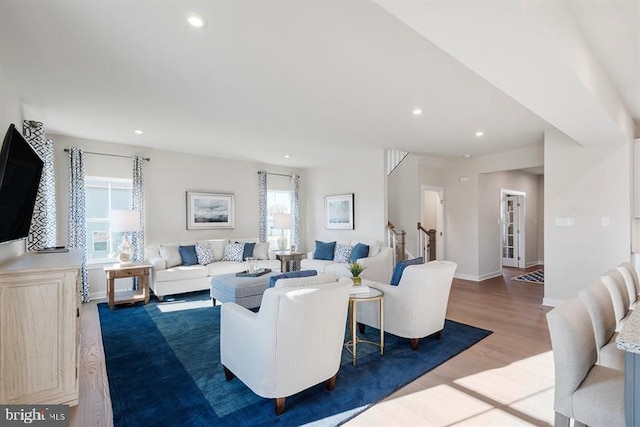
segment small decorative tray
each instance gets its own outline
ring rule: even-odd
[[[247,269],[241,272],[236,273],[237,278],[238,277],[257,277],[271,272],[272,270],[268,268],[264,268],[266,269],[258,269],[253,273],[249,273]]]

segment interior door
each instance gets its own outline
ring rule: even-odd
[[[519,259],[519,242],[518,217],[519,213],[518,204],[518,197],[511,195],[505,195],[502,204],[502,240],[501,244],[502,248],[502,265],[508,267],[518,267]]]

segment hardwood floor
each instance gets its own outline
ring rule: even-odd
[[[524,425],[549,426],[553,424],[553,362],[545,315],[550,309],[542,306],[543,285],[510,280],[524,270],[505,269],[502,277],[487,280],[480,283],[454,279],[447,318],[494,331],[492,335],[401,389],[347,423],[346,426],[436,426],[467,425],[471,426],[504,425],[515,426]],[[71,410],[71,427],[113,426],[112,417],[96,301],[82,306],[82,335],[80,382],[80,404]]]

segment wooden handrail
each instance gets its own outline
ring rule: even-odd
[[[428,236],[426,246],[424,243],[425,239],[421,237],[419,239],[421,252],[425,255],[426,261],[432,261],[436,259],[436,229],[430,229],[428,230],[423,227],[419,221],[417,227],[419,236],[421,232]]]
[[[396,230],[395,226],[390,222],[388,221],[387,225],[387,229],[390,234],[390,243],[394,250],[394,254],[395,258],[394,263],[401,260],[405,260],[405,248],[406,244],[405,240],[406,232],[403,230]]]

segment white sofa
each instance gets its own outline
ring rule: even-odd
[[[146,246],[146,259],[152,266],[150,287],[161,302],[164,296],[188,292],[210,289],[211,279],[215,276],[223,274],[236,273],[247,269],[244,262],[236,261],[223,261],[224,249],[230,239],[209,239],[196,242],[166,243]],[[209,243],[213,250],[213,257],[214,261],[206,265],[175,265],[180,260],[170,259],[166,255],[169,247],[187,246],[197,244]],[[267,250],[266,258],[263,251],[257,262],[257,268],[268,268],[274,271],[280,271],[281,264],[272,252]],[[231,239],[232,242],[244,242],[255,243],[258,239]]]
[[[354,239],[348,242],[344,242],[338,241],[337,244],[348,244],[353,247],[358,243],[362,243],[369,246],[369,255],[365,258],[361,258],[357,260],[358,262],[366,267],[360,276],[365,279],[371,280],[382,283],[389,283],[392,275],[393,267],[393,252],[391,247],[381,246],[380,242]],[[310,251],[307,255],[306,259],[301,260],[301,270],[315,270],[319,273],[333,273],[340,277],[353,277],[348,269],[350,264],[327,260],[314,259],[314,251]]]

